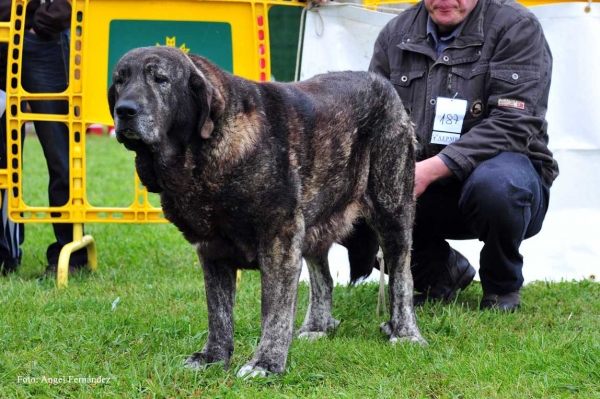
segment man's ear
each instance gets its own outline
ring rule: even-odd
[[[201,73],[201,72],[193,68],[190,78],[190,88],[199,113],[198,122],[198,130],[202,138],[207,139],[211,136],[214,128],[214,122],[222,112],[222,98],[220,94]]]
[[[109,87],[108,94],[108,100],[110,113],[113,118],[114,118],[114,109],[116,101],[115,96],[116,96],[115,91],[114,84]]]

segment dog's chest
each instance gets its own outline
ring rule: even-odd
[[[257,216],[248,200],[236,193],[224,190],[218,191],[200,185],[175,192],[164,193],[161,195],[162,205],[166,217],[179,228],[187,239],[194,244],[200,241],[210,241],[216,238],[223,239],[247,253],[249,258],[255,257],[250,249],[256,246],[257,228],[256,224],[265,217]]]
[[[188,206],[176,206],[171,214],[164,205],[165,214],[180,230],[188,241],[195,246],[204,259],[233,259],[240,268],[256,268],[257,252],[258,245],[256,229],[243,217],[237,217],[219,207],[214,204],[199,204],[194,201],[185,201],[180,198],[179,203],[186,202]]]

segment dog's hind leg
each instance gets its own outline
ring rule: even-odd
[[[209,320],[208,321],[209,329],[207,342],[201,352],[194,353],[185,361],[189,368],[199,369],[213,363],[223,362],[223,366],[226,370],[234,348],[233,341],[234,326],[233,321],[233,311],[236,288],[235,284],[236,276],[236,269],[233,263],[228,261],[211,261],[200,258],[204,276]]]
[[[331,330],[335,329],[339,325],[339,321],[334,319],[332,315],[333,280],[330,273],[328,261],[328,248],[326,248],[317,255],[305,257],[307,263],[310,279],[310,300],[306,316],[303,325],[298,331],[298,337],[311,340],[323,337]]]
[[[411,213],[411,209],[404,209],[400,212],[387,214],[376,204],[378,213],[374,221],[376,229],[379,233],[381,246],[383,250],[385,262],[389,277],[388,284],[390,307],[390,320],[381,325],[382,331],[387,334],[392,344],[401,341],[410,341],[425,344],[417,325],[413,304],[413,285],[410,267],[410,255],[412,230],[411,225],[402,221],[409,219],[412,221],[412,217],[407,216],[404,212]],[[412,208],[410,202],[405,208]]]
[[[401,341],[408,341],[426,344],[426,342],[421,335],[416,322],[416,318],[413,305],[413,286],[410,268],[410,247],[404,242],[390,238],[390,235],[403,235],[394,229],[381,228],[382,233],[382,245],[385,263],[389,270],[389,279],[388,284],[390,307],[390,321],[381,324],[382,331],[388,335],[391,343],[395,343]]]
[[[270,373],[283,373],[287,359],[289,348],[293,338],[293,329],[296,307],[298,284],[301,270],[302,250],[305,230],[303,217],[299,209],[294,217],[281,221],[271,220],[272,230],[264,235],[273,239],[262,242],[259,249],[259,266],[261,274],[261,285],[262,291],[261,306],[262,310],[261,325],[262,329],[260,342],[252,359],[239,370],[238,376],[247,377],[265,376]]]
[[[383,250],[385,262],[389,277],[388,286],[390,306],[390,320],[381,325],[382,330],[386,333],[393,344],[399,341],[410,341],[425,344],[426,342],[422,337],[416,322],[416,318],[413,305],[413,284],[410,266],[410,253],[412,237],[413,206],[411,200],[403,206],[393,205],[392,208],[396,207],[395,212],[388,212],[387,204],[375,203],[376,215],[373,221],[376,229],[379,233],[381,246]],[[400,200],[398,204],[404,204]]]
[[[425,344],[417,325],[413,304],[413,284],[410,266],[410,257],[412,241],[412,231],[415,211],[414,182],[415,165],[414,160],[414,149],[412,141],[412,131],[408,128],[402,130],[400,123],[389,123],[387,131],[382,132],[373,148],[368,190],[372,205],[370,223],[377,231],[389,277],[390,320],[380,327],[389,337],[391,342],[410,341]]]

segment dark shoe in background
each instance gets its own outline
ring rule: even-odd
[[[58,266],[57,264],[51,264],[47,266],[45,271],[40,278],[55,277],[57,276]],[[68,275],[72,275],[76,273],[80,270],[84,269],[85,265],[69,265],[68,268]]]
[[[20,264],[20,259],[16,258],[12,258],[10,259],[5,259],[1,261],[0,268],[2,275],[5,276],[9,274],[10,273],[14,273],[17,269]]]
[[[430,276],[430,281],[436,281],[429,288],[428,292],[419,293],[414,296],[414,306],[422,306],[427,300],[442,301],[452,301],[456,296],[457,291],[465,289],[472,281],[476,273],[476,271],[466,258],[456,250],[450,248],[450,254],[444,265],[438,268],[431,268],[431,270],[440,270],[440,276]]]
[[[480,306],[480,310],[496,310],[504,312],[513,312],[520,307],[520,294],[516,292],[506,294],[502,295],[490,294],[484,294]]]

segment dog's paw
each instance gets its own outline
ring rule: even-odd
[[[331,317],[330,317],[328,321],[327,329],[326,331],[328,332],[335,329],[339,326],[340,322],[338,320]]]
[[[394,337],[390,338],[389,341],[392,346],[396,345],[398,343],[402,343],[406,342],[411,343],[417,343],[421,345],[422,346],[427,346],[428,344],[426,340],[419,335],[418,336],[414,336]]]
[[[410,342],[411,343],[417,343],[423,346],[429,345],[425,339],[424,339],[418,331],[409,331],[398,333],[394,333],[393,329],[390,322],[383,322],[380,327],[382,332],[386,334],[389,338],[390,345],[394,345],[398,343]]]
[[[381,331],[388,336],[390,336],[392,335],[392,331],[391,324],[388,322],[383,322],[380,326]]]
[[[264,378],[272,374],[267,370],[260,367],[255,366],[251,364],[246,364],[238,371],[237,376],[246,380],[254,378]]]
[[[314,341],[321,338],[325,337],[327,334],[326,332],[318,331],[307,331],[303,332],[299,332],[298,334],[298,338],[301,339],[310,341]]]
[[[200,352],[196,352],[186,359],[185,362],[184,367],[194,370],[204,370],[209,366],[220,362],[223,363],[224,361],[224,367],[227,368],[226,366],[227,362],[222,359],[215,359],[207,354]]]
[[[326,323],[320,323],[323,325],[311,321],[305,322],[301,328],[297,332],[297,337],[301,339],[306,339],[312,341],[321,338],[325,336],[330,332],[334,330],[339,326],[340,322],[332,317],[329,317]]]
[[[186,359],[185,362],[184,367],[194,370],[202,370],[206,368],[208,364],[199,356],[196,356],[199,354],[194,354]]]

